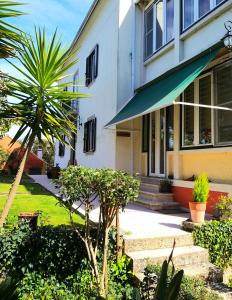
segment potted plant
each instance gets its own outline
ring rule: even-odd
[[[208,178],[206,174],[203,174],[198,176],[195,180],[195,182],[193,192],[193,201],[189,202],[189,206],[191,215],[191,218],[192,222],[197,223],[203,223],[204,221],[206,208],[206,204],[208,199],[209,191],[209,183]]]

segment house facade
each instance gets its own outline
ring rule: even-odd
[[[232,19],[232,0],[159,0],[155,1],[115,0],[100,0],[94,2],[73,43],[79,61],[73,70],[73,89],[88,94],[88,98],[76,101],[72,106],[78,111],[77,124],[77,135],[73,137],[73,149],[57,144],[55,162],[64,167],[70,164],[78,164],[90,167],[106,167],[124,170],[133,174],[138,173],[142,175],[173,179],[173,190],[175,199],[187,208],[191,197],[194,177],[202,173],[207,173],[211,182],[210,187],[210,198],[207,209],[211,213],[220,194],[232,194],[232,54],[221,41],[226,32],[224,24]]]

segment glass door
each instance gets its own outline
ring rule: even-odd
[[[154,112],[151,113],[150,122],[150,129],[151,127],[150,134],[150,170],[149,175],[152,176],[164,177],[165,175],[166,161],[166,111],[165,109],[161,109],[161,110]]]

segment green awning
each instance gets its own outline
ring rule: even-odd
[[[165,107],[172,105],[177,97],[192,83],[210,62],[214,59],[220,49],[218,47],[212,51],[212,49],[208,50],[205,54],[170,71],[166,73],[150,84],[139,90],[137,92],[133,98],[126,104],[106,126],[106,127],[120,123]]]

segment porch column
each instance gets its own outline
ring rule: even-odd
[[[173,161],[173,171],[174,179],[181,179],[181,165],[180,144],[180,105],[174,105],[174,142]]]

